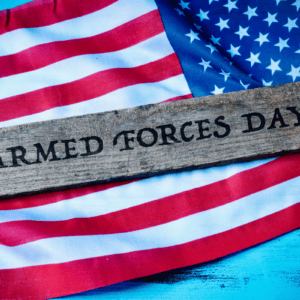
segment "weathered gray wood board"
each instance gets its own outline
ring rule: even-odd
[[[236,161],[248,160],[253,158],[298,151],[300,147],[300,83],[292,83],[279,86],[262,88],[219,95],[138,107],[122,110],[29,124],[0,129],[0,173],[1,179],[0,196],[9,196],[24,193],[54,189],[77,185],[124,179],[190,168],[205,167],[217,164]]]

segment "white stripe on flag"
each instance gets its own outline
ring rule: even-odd
[[[48,43],[55,41],[63,41],[72,39],[76,39],[93,36],[110,30],[134,19],[158,8],[153,0],[139,1],[141,0],[119,0],[119,1],[111,5],[93,13],[80,17],[43,27],[35,28],[29,28],[19,29],[0,35],[0,56],[13,54],[37,45]]]
[[[154,37],[131,47],[119,51],[100,54],[92,54],[73,57],[53,64],[37,70],[6,77],[0,79],[0,99],[6,98],[44,88],[51,86],[59,85],[81,79],[98,72],[115,68],[131,68],[146,64],[164,58],[174,52],[164,32]]]
[[[300,183],[299,177],[268,189],[216,208],[208,210],[164,224],[145,229],[132,232],[116,234],[71,237],[51,238],[28,243],[20,246],[11,247],[0,245],[0,269],[18,268],[29,266],[50,264],[67,262],[75,260],[129,252],[178,245],[223,232],[254,221],[284,209],[292,205],[300,202],[298,195],[298,187]]]
[[[6,121],[0,122],[0,126],[4,127],[29,123],[61,118],[76,116],[86,114],[126,108],[148,104],[157,103],[176,97],[189,94],[191,93],[186,81],[184,75],[179,75],[159,82],[138,84],[120,89],[97,98],[70,105],[55,108],[39,113]]]
[[[240,172],[254,168],[264,164],[275,159],[266,159],[264,160],[256,161],[212,168],[159,176],[142,180],[103,191],[94,193],[68,200],[66,200],[37,207],[4,211],[0,211],[0,223],[12,221],[25,220],[54,221],[65,220],[75,218],[88,217],[92,217],[109,213],[143,204],[158,199],[210,184],[227,178]]]

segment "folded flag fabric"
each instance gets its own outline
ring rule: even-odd
[[[0,12],[0,127],[129,107],[139,105],[208,95],[297,81],[300,77],[300,1],[267,0],[260,3],[256,1],[207,0],[203,1],[125,0],[36,0],[13,9]],[[4,299],[46,299],[76,293],[127,280],[218,258],[260,243],[299,227],[300,155],[289,156],[167,175],[145,179],[87,187],[4,200],[0,200],[0,297]]]

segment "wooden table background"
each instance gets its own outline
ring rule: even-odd
[[[294,231],[264,243],[251,248],[217,260],[160,274],[125,282],[83,293],[59,298],[60,299],[80,299],[84,300],[91,299],[202,299],[206,300],[215,299],[229,300],[276,299],[300,300],[300,229]],[[30,1],[26,0],[0,0],[0,10],[14,7]]]

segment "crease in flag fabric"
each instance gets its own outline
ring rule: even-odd
[[[292,82],[300,80],[300,1],[269,0],[261,2],[235,0],[174,1],[158,0],[56,0],[36,0],[15,8],[0,12],[0,126],[3,127],[167,101],[171,101]],[[261,243],[299,227],[300,154],[166,175],[143,179],[27,196],[0,201],[0,299],[46,299],[77,293],[123,281],[215,259]]]

